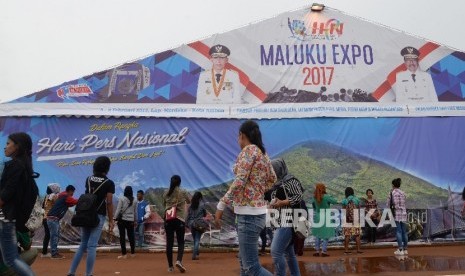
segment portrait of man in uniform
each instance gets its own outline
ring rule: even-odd
[[[226,46],[218,44],[211,47],[209,51],[210,59],[212,63],[212,68],[204,71],[200,73],[197,90],[197,94],[196,103],[201,104],[239,104],[243,103],[243,99],[244,89],[240,86],[239,74],[235,71],[227,69],[225,67],[229,60],[230,51]]]
[[[419,67],[419,57],[420,53],[416,48],[408,46],[401,50],[401,54],[404,59],[404,63],[407,69],[406,71],[403,71],[396,74],[396,81],[394,86],[395,102],[437,102],[438,99],[432,79],[429,73],[421,70]]]

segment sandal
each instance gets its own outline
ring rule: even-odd
[[[313,256],[318,257],[321,255],[317,252],[313,254]]]
[[[349,251],[345,251],[344,253],[345,255],[349,255],[353,253]]]
[[[321,256],[324,257],[329,257],[330,255],[326,253],[321,253]]]

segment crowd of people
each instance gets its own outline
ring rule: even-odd
[[[235,214],[239,248],[238,258],[242,275],[273,275],[260,265],[259,256],[264,250],[267,233],[271,240],[270,249],[276,275],[286,275],[286,269],[293,275],[300,275],[296,255],[302,255],[303,239],[294,231],[294,216],[279,216],[274,226],[267,227],[267,215],[272,208],[281,214],[287,213],[292,214],[295,209],[306,209],[303,186],[299,180],[289,172],[284,159],[270,159],[263,144],[261,132],[256,122],[248,120],[239,127],[238,142],[241,149],[234,165],[234,179],[225,195],[219,200],[214,217],[206,209],[201,192],[195,192],[192,198],[186,190],[181,188],[181,178],[178,174],[171,177],[169,189],[162,195],[164,211],[163,215],[166,238],[166,255],[169,273],[177,268],[182,274],[188,270],[183,263],[185,243],[185,229],[189,228],[193,238],[192,260],[200,260],[200,238],[210,222],[221,228],[224,209],[230,204]],[[150,215],[150,208],[144,198],[144,192],[139,190],[135,199],[131,185],[125,187],[114,212],[113,199],[115,184],[108,176],[111,164],[110,157],[100,156],[93,162],[93,172],[85,181],[85,194],[94,194],[95,202],[94,208],[98,218],[98,224],[80,227],[80,245],[73,258],[67,276],[74,276],[84,254],[86,252],[86,275],[93,275],[98,241],[101,235],[104,223],[108,220],[109,232],[113,231],[115,223],[119,231],[121,254],[118,259],[127,259],[126,235],[130,245],[129,257],[134,257],[136,244],[140,247],[144,246],[144,224]],[[10,270],[19,275],[35,275],[30,266],[31,260],[30,234],[24,224],[31,212],[17,207],[28,192],[25,178],[33,176],[32,159],[32,140],[26,133],[14,133],[9,136],[4,154],[11,159],[5,163],[0,182],[0,269]],[[341,204],[346,223],[343,228],[345,254],[353,254],[349,249],[349,242],[354,237],[356,244],[356,253],[361,255],[361,241],[362,229],[355,211],[365,207],[373,223],[365,227],[368,243],[376,243],[376,231],[381,213],[372,189],[366,190],[366,198],[362,200],[356,196],[353,188],[347,186],[344,199],[338,200],[327,193],[325,183],[316,183],[311,206],[314,212],[312,234],[315,239],[315,257],[328,257],[328,240],[335,235],[335,227],[325,215],[332,205]],[[80,204],[73,196],[76,188],[69,184],[62,193],[60,184],[52,183],[47,186],[47,194],[42,203],[45,213],[43,224],[45,232],[41,257],[60,259],[64,257],[57,251],[60,232],[60,221],[70,207]],[[398,248],[393,254],[408,255],[407,217],[404,192],[400,190],[401,178],[392,180],[392,189],[387,202],[395,222]],[[175,235],[177,242],[177,257],[173,263],[173,249]],[[258,248],[259,237],[263,241],[261,253]],[[17,251],[18,241],[21,249]]]

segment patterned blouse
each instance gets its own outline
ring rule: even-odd
[[[407,222],[407,215],[405,202],[406,197],[404,192],[398,188],[394,188],[391,193],[390,193],[387,201],[387,205],[389,208],[390,204],[390,200],[391,196],[392,193],[395,209],[395,216],[394,220],[397,221]]]
[[[277,178],[271,164],[269,157],[265,154],[264,155],[256,145],[252,144],[244,147],[238,156],[235,164],[233,170],[235,177],[227,192],[218,204],[217,209],[222,210],[228,205],[232,203],[235,214],[258,215],[265,214],[267,209],[267,203],[264,199],[264,195],[265,191],[269,190],[277,180]]]

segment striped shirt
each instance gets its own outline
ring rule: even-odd
[[[285,220],[287,223],[292,224],[293,222],[292,217],[294,208],[290,207],[293,206],[296,208],[300,208],[300,204],[303,198],[303,189],[300,181],[295,178],[292,178],[285,182],[284,181],[282,188],[279,188],[274,191],[271,196],[272,200],[276,198],[278,190],[284,188],[284,192],[288,200],[290,205],[282,207],[276,208],[280,216],[276,219],[276,223],[281,224],[282,215],[288,211],[289,213]]]

